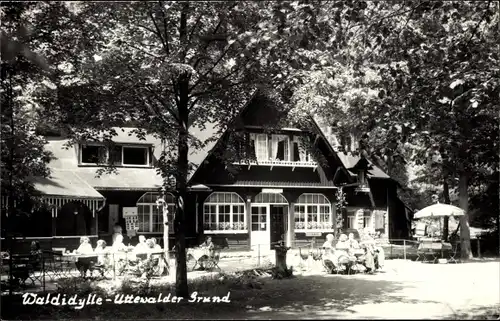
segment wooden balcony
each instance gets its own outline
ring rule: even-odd
[[[269,166],[271,171],[274,166],[285,167],[291,167],[293,172],[296,167],[307,168],[311,168],[314,172],[318,166],[316,162],[312,161],[295,161],[273,160],[242,160],[237,162],[233,162],[234,165],[248,166],[248,170],[253,166]]]

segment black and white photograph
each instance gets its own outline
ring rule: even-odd
[[[0,1],[1,88],[0,305],[2,320],[83,320],[204,319],[208,320],[357,319],[391,319],[500,320],[500,149],[500,2],[495,0],[463,1],[418,0],[356,1]]]

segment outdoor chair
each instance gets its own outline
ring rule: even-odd
[[[217,247],[210,251],[209,255],[207,256],[203,262],[203,267],[204,265],[205,270],[210,270],[210,271],[216,268],[220,270],[221,270],[218,264],[220,259],[221,248]]]
[[[456,255],[460,253],[460,243],[458,242],[454,242],[456,243],[452,243],[452,249],[448,251],[448,261],[451,263],[459,263],[460,259],[455,259]]]
[[[36,272],[34,266],[34,261],[33,257],[29,254],[26,255],[14,255],[11,257],[12,263],[12,270],[9,272],[12,273],[13,280],[22,287],[26,287],[26,281],[29,279],[34,286],[35,281],[40,279],[40,275],[36,277]],[[38,260],[35,264],[41,264]]]
[[[69,272],[71,266],[69,262],[65,262],[62,257],[62,253],[48,250],[45,250],[42,252],[44,269],[44,274],[48,276],[52,281],[60,277],[64,276],[65,272]]]

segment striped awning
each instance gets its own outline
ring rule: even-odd
[[[47,196],[42,197],[43,202],[51,207],[52,217],[57,217],[60,209],[66,204],[72,202],[78,202],[82,203],[89,208],[89,210],[92,212],[93,218],[97,212],[105,205],[105,198],[99,199],[73,198],[69,197]]]
[[[83,204],[92,212],[93,216],[104,206],[105,200],[104,196],[102,195],[76,173],[70,170],[51,169],[51,176],[47,178],[39,177],[31,178],[35,188],[41,195],[42,202],[48,205],[51,209],[52,217],[57,217],[59,211],[66,203],[77,202]],[[8,204],[8,196],[1,196],[2,208],[7,208]],[[16,202],[13,207],[16,207]]]

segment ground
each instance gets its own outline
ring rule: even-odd
[[[388,318],[419,319],[442,318],[484,318],[497,319],[500,312],[500,264],[498,260],[455,264],[428,264],[399,260],[387,260],[384,272],[373,275],[328,275],[319,272],[311,265],[309,271],[297,271],[295,278],[282,280],[262,279],[260,288],[250,289],[231,289],[230,303],[205,304],[201,303],[142,305],[108,305],[99,309],[87,307],[80,311],[66,310],[57,315],[58,318],[110,318],[129,319],[139,317],[143,318],[218,319],[277,319]],[[15,315],[19,318],[38,316],[45,318],[55,318],[54,309],[44,311],[38,307],[32,306],[34,310]],[[228,289],[224,287],[224,282],[219,282],[208,291],[214,295],[226,295]],[[221,261],[222,270],[227,270],[234,265],[229,258]],[[200,272],[193,272],[190,276],[201,275]],[[7,319],[4,308],[1,317]]]

